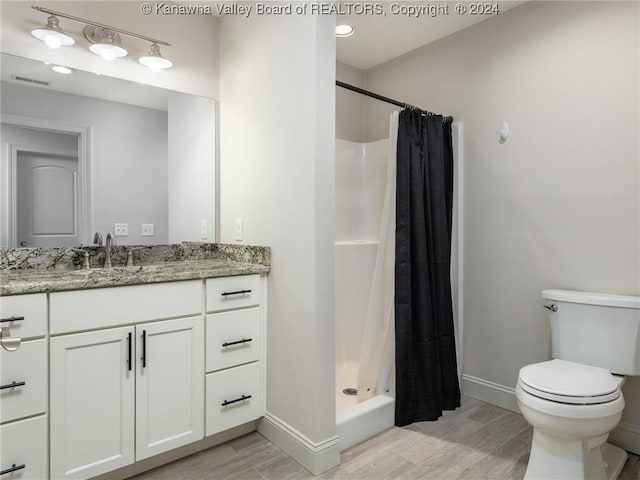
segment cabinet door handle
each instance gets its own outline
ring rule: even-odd
[[[17,465],[14,463],[12,466],[6,469],[4,469],[0,471],[0,475],[4,475],[18,470],[24,469],[26,466],[25,464]]]
[[[127,342],[128,340],[128,352],[127,363],[128,371],[132,371],[132,334],[133,333],[129,332]]]
[[[252,395],[242,395],[241,397],[230,401],[224,400],[221,405],[222,407],[226,406],[252,398]]]
[[[0,386],[0,390],[2,390],[16,387],[25,386],[26,384],[27,383],[23,381],[19,382],[13,381],[12,383],[3,385]]]
[[[250,289],[243,289],[241,290],[234,291],[228,292],[222,292],[221,295],[222,296],[238,295],[247,293],[251,293],[253,291]]]
[[[244,339],[244,338],[241,340],[230,342],[226,342],[222,344],[222,347],[226,347],[235,345],[247,343],[252,341],[252,338]]]
[[[25,319],[24,315],[19,317],[13,316],[11,317],[0,319],[0,323],[17,321],[21,321]]]
[[[146,330],[143,330],[142,337],[142,359],[141,357],[142,363],[142,368],[146,368],[147,361],[146,342]]]

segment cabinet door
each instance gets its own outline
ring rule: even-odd
[[[134,413],[135,377],[133,351],[133,326],[55,337],[50,340],[50,405],[51,425],[50,460],[51,478],[60,479],[64,478],[83,479],[95,476],[134,462]]]
[[[137,350],[136,383],[136,460],[140,460],[177,447],[202,439],[204,434],[204,359],[203,316],[188,318],[176,319],[136,326]]]

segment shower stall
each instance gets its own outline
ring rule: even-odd
[[[390,138],[368,143],[359,143],[336,139],[335,174],[336,230],[335,247],[335,340],[336,362],[336,425],[342,451],[347,449],[393,426],[395,406],[395,345],[393,311],[388,309],[393,303],[393,288],[395,252],[395,160],[397,117],[391,116]],[[453,224],[451,250],[451,279],[458,365],[458,377],[461,382],[462,350],[462,237],[460,229],[462,214],[462,176],[461,147],[462,125],[456,122],[452,127],[454,166]]]
[[[364,339],[368,329],[367,318],[378,253],[389,169],[389,140],[385,139],[364,144],[336,139],[336,196],[335,286],[336,408],[336,423],[342,451],[394,425],[393,358],[393,343],[382,338],[374,348],[380,349],[383,366],[376,372],[378,389],[376,393],[358,391],[359,378],[362,374],[364,348],[371,348]],[[393,277],[394,271],[384,273]]]

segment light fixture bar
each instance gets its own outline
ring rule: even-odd
[[[78,22],[83,23],[115,32],[154,43],[167,46],[172,46],[169,43],[161,40],[139,34],[100,23],[89,20],[39,6],[32,6],[33,9],[48,14]]]

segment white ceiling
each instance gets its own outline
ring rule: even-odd
[[[380,2],[385,13],[374,15],[354,14],[337,16],[337,24],[345,23],[355,27],[355,33],[349,37],[336,39],[337,49],[337,60],[363,70],[367,70],[401,55],[482,21],[492,17],[488,15],[457,14],[454,7],[459,4],[465,4],[468,11],[471,3],[477,4],[483,2],[454,2],[450,1],[428,2],[403,1],[399,2]],[[411,16],[391,12],[391,5],[399,5],[403,7],[427,5],[442,8],[448,5],[448,14],[442,13],[432,16],[425,15]],[[491,5],[497,2],[500,13],[526,2],[524,1],[487,2]],[[341,6],[345,12],[351,3]],[[363,4],[366,2],[353,2]]]

